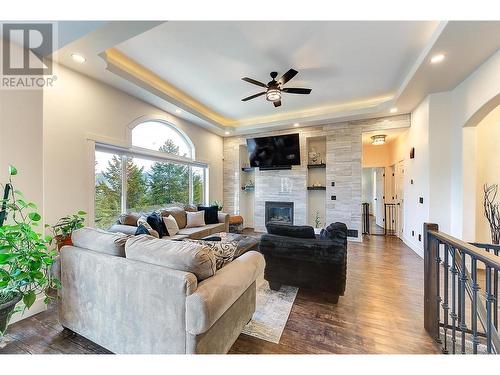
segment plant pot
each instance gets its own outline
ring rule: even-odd
[[[0,305],[0,342],[1,342],[15,307],[18,302],[22,299],[22,293],[17,293],[12,300]]]
[[[65,236],[60,235],[55,237],[57,243],[57,247],[59,251],[63,246],[72,246],[73,244],[71,239],[71,235]]]

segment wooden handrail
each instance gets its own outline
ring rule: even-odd
[[[477,247],[473,245],[463,241],[455,238],[445,233],[433,230],[429,230],[428,233],[432,235],[439,240],[452,246],[455,248],[475,257],[479,260],[483,262],[487,265],[500,271],[500,257],[490,253],[486,251],[482,248]]]

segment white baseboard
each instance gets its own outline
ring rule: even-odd
[[[47,308],[46,304],[44,302],[44,296],[42,296],[37,298],[33,304],[30,309],[25,310],[24,313],[22,311],[14,314],[10,320],[10,324],[12,324],[21,320],[25,319],[38,313],[46,310]]]
[[[417,243],[411,239],[404,236],[403,238],[403,242],[412,250],[418,255],[422,258],[424,258],[424,254],[423,251]]]

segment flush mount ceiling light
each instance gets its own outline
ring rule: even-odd
[[[299,127],[299,123],[294,123],[293,126],[295,127]]]
[[[375,136],[371,136],[372,141],[372,145],[380,145],[385,144],[386,135],[373,135]]]
[[[432,64],[436,64],[441,62],[445,59],[445,55],[443,54],[437,54],[433,56],[430,61],[431,61]]]
[[[390,109],[390,113],[395,113],[399,110],[395,107],[394,107]]]
[[[85,57],[81,55],[76,53],[72,53],[71,56],[73,60],[74,61],[78,63],[82,64],[86,62],[86,58]]]

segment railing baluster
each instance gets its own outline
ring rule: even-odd
[[[456,301],[457,287],[458,277],[457,279],[458,270],[456,264],[456,249],[453,247],[451,247],[452,255],[452,267],[451,271],[452,275],[452,302],[451,306],[452,312],[451,311],[452,325],[452,339],[451,337],[452,345],[452,353],[455,354],[456,348],[456,326],[458,317],[456,311]]]
[[[492,299],[491,288],[491,267],[486,265],[486,282],[485,280],[486,286],[485,285],[486,293],[486,325],[487,347],[487,351],[489,354],[492,353],[492,335],[491,312]]]
[[[464,251],[460,251],[461,259],[460,282],[460,304],[459,308],[460,314],[460,319],[461,341],[461,353],[464,354],[466,353],[465,348],[466,330],[467,328],[465,314],[465,291],[467,278],[466,271],[465,257],[466,255]]]
[[[443,294],[444,298],[442,306],[444,315],[443,314],[444,321],[444,325],[443,330],[444,340],[443,353],[448,354],[448,349],[447,345],[448,337],[447,339],[448,323],[449,302],[448,293],[449,263],[449,245],[445,244],[444,247],[444,261],[443,265],[444,269],[443,290]]]
[[[493,321],[495,329],[498,330],[498,270],[495,269],[493,270],[494,274],[494,280],[493,291],[494,289],[493,295],[494,293],[493,299],[494,297],[493,304]],[[499,254],[499,249],[495,247],[494,252],[497,257]]]
[[[473,354],[477,354],[477,349],[479,341],[478,342],[477,327],[477,307],[478,297],[477,293],[479,289],[479,286],[477,282],[477,259],[471,255],[471,265],[472,271],[471,269],[472,285],[472,294],[471,316],[471,320],[473,339]]]
[[[440,296],[440,268],[441,264],[440,251],[440,242],[437,243],[436,259],[435,257],[436,267],[436,289],[437,293],[436,297],[437,303],[436,301],[437,317],[437,325],[439,328],[440,322],[440,305],[442,300]],[[439,333],[436,339],[437,343],[442,343]]]

